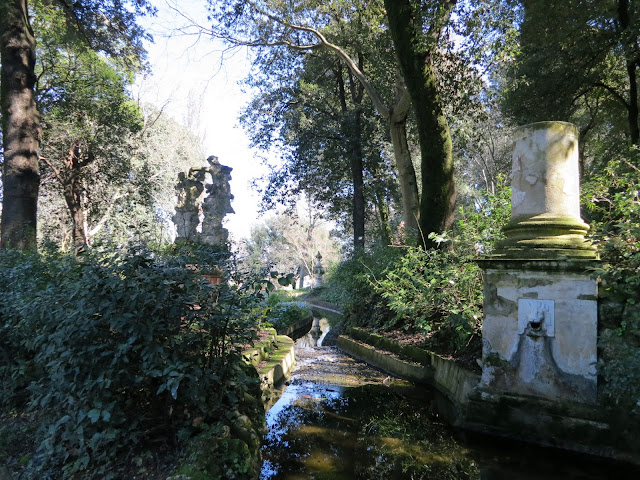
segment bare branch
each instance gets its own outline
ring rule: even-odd
[[[640,173],[640,169],[634,165],[626,159],[623,158],[622,160],[626,165],[634,170],[639,173]]]
[[[125,197],[129,195],[129,192],[121,194],[119,191],[116,191],[109,201],[109,205],[107,209],[101,218],[94,227],[90,229],[87,236],[90,238],[96,234],[103,228],[106,223],[118,200]]]
[[[54,173],[57,179],[61,182],[63,182],[63,179],[59,171],[48,158],[41,156],[40,155],[39,160],[44,161]]]
[[[326,37],[317,29],[310,27],[289,22],[259,7],[252,1],[247,1],[255,12],[282,26],[298,31],[310,33],[318,39],[317,43],[300,45],[289,40],[282,39],[271,41],[264,39],[243,40],[232,36],[226,33],[218,32],[203,27],[193,20],[183,15],[183,17],[189,21],[191,25],[196,27],[200,33],[205,33],[235,46],[254,47],[265,47],[284,46],[299,51],[309,51],[321,47],[329,49],[345,62],[351,73],[356,77],[367,93],[379,114],[386,119],[390,117],[391,109],[386,106],[376,90],[369,82],[354,60],[340,47],[328,41]]]
[[[603,88],[613,95],[617,100],[621,102],[624,107],[628,109],[629,108],[629,104],[627,100],[618,92],[612,87],[602,82],[598,82],[594,84],[594,86]]]
[[[335,53],[340,58],[344,61],[351,72],[359,81],[366,91],[373,103],[378,113],[386,119],[390,117],[390,110],[384,103],[377,92],[369,82],[354,60],[340,47],[328,41],[326,37],[318,30],[314,28],[306,26],[294,24],[280,18],[268,12],[263,11],[256,6],[254,2],[249,2],[256,11],[273,21],[279,24],[294,30],[306,32],[313,34],[320,42],[313,47],[321,45]],[[305,49],[312,46],[298,46],[291,48]]]
[[[169,103],[168,99],[162,106],[151,122],[149,122],[145,121],[145,123],[144,127],[140,133],[139,132],[138,138],[142,138],[150,127],[151,129],[159,119],[161,116],[165,108]]]

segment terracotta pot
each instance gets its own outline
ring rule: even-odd
[[[211,284],[214,285],[218,285],[222,283],[222,276],[218,275],[202,274],[202,277],[206,280]]]

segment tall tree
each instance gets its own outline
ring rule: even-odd
[[[42,238],[56,242],[63,249],[84,247],[85,243],[107,239],[120,244],[147,239],[158,243],[170,241],[171,235],[170,219],[175,205],[175,186],[179,172],[202,166],[206,156],[202,148],[200,138],[159,110],[144,105],[139,108],[126,100],[121,111],[113,112],[101,120],[96,113],[81,115],[70,106],[43,113],[44,139],[41,154],[42,164],[42,177],[39,201],[38,231]],[[102,113],[109,114],[108,105],[102,105]],[[96,94],[96,101],[106,99]]]
[[[0,49],[2,65],[0,93],[3,135],[3,211],[0,238],[0,248],[34,248],[36,244],[37,201],[39,180],[38,155],[40,126],[34,91],[36,55],[35,35],[30,26],[30,10],[27,0],[13,0],[0,2]],[[54,5],[56,13],[66,19],[69,34],[80,38],[91,48],[130,64],[138,64],[144,56],[142,41],[145,35],[135,21],[137,15],[153,11],[146,0],[132,0],[124,2],[117,0],[87,0],[70,2],[66,0],[54,0],[42,3]]]
[[[611,0],[592,2],[569,0],[561,2],[549,2],[541,0],[520,0],[523,12],[520,27],[520,49],[509,72],[509,80],[505,103],[506,110],[517,123],[554,119],[574,122],[580,127],[581,143],[588,143],[591,138],[612,148],[630,144],[640,145],[640,122],[638,96],[638,76],[640,69],[640,2],[632,0]]]
[[[294,202],[303,190],[326,209],[333,218],[343,225],[350,212],[354,243],[357,249],[364,245],[366,217],[372,205],[379,212],[386,212],[388,208],[385,204],[395,185],[381,136],[381,126],[363,92],[363,87],[344,65],[329,53],[322,52],[305,56],[295,74],[284,68],[284,76],[275,77],[272,73],[263,83],[258,74],[249,84],[260,91],[245,111],[242,120],[251,135],[254,145],[267,149],[278,143],[285,162],[271,173],[265,196],[267,206],[276,199],[283,203]],[[364,69],[364,55],[360,55],[360,68]]]
[[[134,134],[142,129],[142,115],[128,93],[133,74],[127,67],[120,66],[90,49],[77,40],[65,35],[64,19],[56,15],[52,8],[42,5],[33,21],[39,38],[36,92],[42,115],[43,131],[41,154],[43,179],[46,185],[53,179],[60,195],[64,198],[71,221],[72,242],[76,250],[84,248],[90,244],[91,237],[103,226],[118,201],[132,193],[124,188],[134,171],[132,167]],[[143,183],[138,181],[139,190],[144,192]]]
[[[334,1],[321,4],[314,2],[285,3],[270,1],[244,1],[240,4],[211,2],[213,17],[217,22],[211,33],[234,45],[244,45],[262,47],[284,47],[301,52],[324,50],[339,59],[357,81],[361,83],[364,92],[386,123],[391,140],[403,205],[403,214],[407,228],[417,230],[419,210],[419,193],[407,137],[407,120],[411,99],[394,67],[386,73],[387,79],[398,78],[395,83],[382,84],[373,80],[360,66],[360,59],[357,53],[368,56],[370,66],[376,56],[381,63],[390,63],[382,58],[392,50],[384,27],[384,12],[380,1],[360,1],[345,2]],[[386,101],[381,91],[388,93]]]
[[[35,38],[29,22],[29,12],[27,0],[12,0],[0,2],[0,59],[2,66],[0,77],[0,96],[2,121],[3,155],[2,173],[3,197],[0,248],[32,249],[36,247],[37,203],[39,184],[38,152],[40,137],[39,115],[36,105],[34,89],[35,79]]]
[[[413,101],[421,153],[422,196],[420,206],[420,226],[423,244],[430,245],[428,235],[433,232],[439,232],[449,229],[453,221],[455,198],[455,186],[451,136],[448,122],[446,118],[435,65],[435,57],[443,31],[448,25],[457,0],[385,0],[389,26],[394,42],[400,66],[407,88]]]

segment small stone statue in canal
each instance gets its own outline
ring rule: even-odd
[[[226,213],[235,213],[231,205],[231,200],[234,198],[230,190],[230,184],[232,168],[220,164],[216,156],[207,157],[208,166],[197,168],[191,168],[187,174],[180,172],[178,176],[176,213],[173,218],[177,231],[177,240],[187,240],[209,245],[225,245],[228,239],[228,231],[222,225]],[[207,190],[203,200],[202,194]],[[201,214],[203,219],[200,224]]]
[[[323,277],[325,270],[321,263],[322,256],[318,250],[316,257],[317,262],[313,270],[315,282],[315,287],[320,287],[323,283]]]

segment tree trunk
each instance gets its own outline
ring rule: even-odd
[[[359,105],[362,100],[362,92],[352,92],[352,100],[356,106],[354,112],[349,112],[346,89],[341,66],[336,72],[339,90],[339,96],[343,118],[343,132],[346,136],[347,146],[346,154],[349,160],[353,186],[352,214],[354,241],[354,252],[363,249],[365,245],[365,211],[364,188],[364,177],[363,172],[364,164],[362,146],[362,113]],[[351,89],[355,88],[352,82]]]
[[[422,196],[420,210],[420,226],[422,235],[426,237],[433,232],[442,232],[449,229],[452,225],[455,206],[455,188],[452,143],[448,124],[443,112],[437,93],[436,76],[431,64],[427,62],[424,69],[424,84],[420,85],[424,90],[424,97],[416,105],[419,133],[421,152]],[[425,246],[431,242],[424,238]]]
[[[640,145],[640,130],[639,119],[638,96],[638,88],[636,70],[636,61],[627,61],[627,72],[629,80],[629,101],[628,120],[630,132],[630,140],[633,145]]]
[[[404,213],[405,228],[409,231],[418,231],[418,223],[420,215],[419,196],[415,171],[408,145],[406,125],[407,117],[407,111],[399,115],[393,110],[389,118],[389,127],[398,174],[398,182],[400,187]]]
[[[629,0],[618,0],[618,12],[620,24],[622,30],[621,34],[626,61],[626,69],[629,82],[629,94],[627,111],[628,115],[628,121],[631,143],[635,145],[640,145],[640,128],[639,119],[638,96],[637,66],[640,61],[637,44],[638,36],[637,30],[631,31],[632,26],[629,8]]]
[[[75,252],[80,251],[88,246],[87,229],[87,223],[85,213],[82,207],[82,190],[77,171],[71,170],[68,175],[64,180],[63,187],[63,194],[71,217],[72,225],[72,240]]]
[[[362,113],[358,107],[353,114],[352,138],[350,140],[351,145],[349,153],[350,164],[353,181],[354,194],[353,199],[353,217],[354,239],[354,251],[363,249],[365,245],[365,206],[364,193],[363,164],[363,156],[361,136],[362,130]]]
[[[35,63],[35,39],[29,22],[27,0],[3,0],[0,4],[0,59],[2,66],[0,77],[0,93],[4,155],[3,172],[3,192],[0,248],[36,249],[37,211],[37,202],[40,178],[39,174],[38,153],[40,141],[39,115],[36,105],[34,87],[36,79],[34,71]]]
[[[429,26],[428,33],[416,35],[416,32],[423,32],[425,27],[416,15],[410,0],[384,0],[390,29],[396,49],[402,73],[408,90],[413,102],[417,123],[421,153],[422,195],[420,206],[420,217],[421,243],[428,247],[435,246],[427,239],[430,232],[443,232],[452,226],[455,201],[455,187],[451,136],[439,95],[436,76],[431,57],[431,51],[425,49],[430,43],[432,50],[437,44],[437,38],[446,24],[456,1],[441,1],[440,16]],[[430,39],[425,40],[421,35],[431,35]]]
[[[392,233],[389,221],[389,208],[383,193],[376,189],[374,195],[380,223],[379,237],[381,244],[386,246],[392,244]]]

